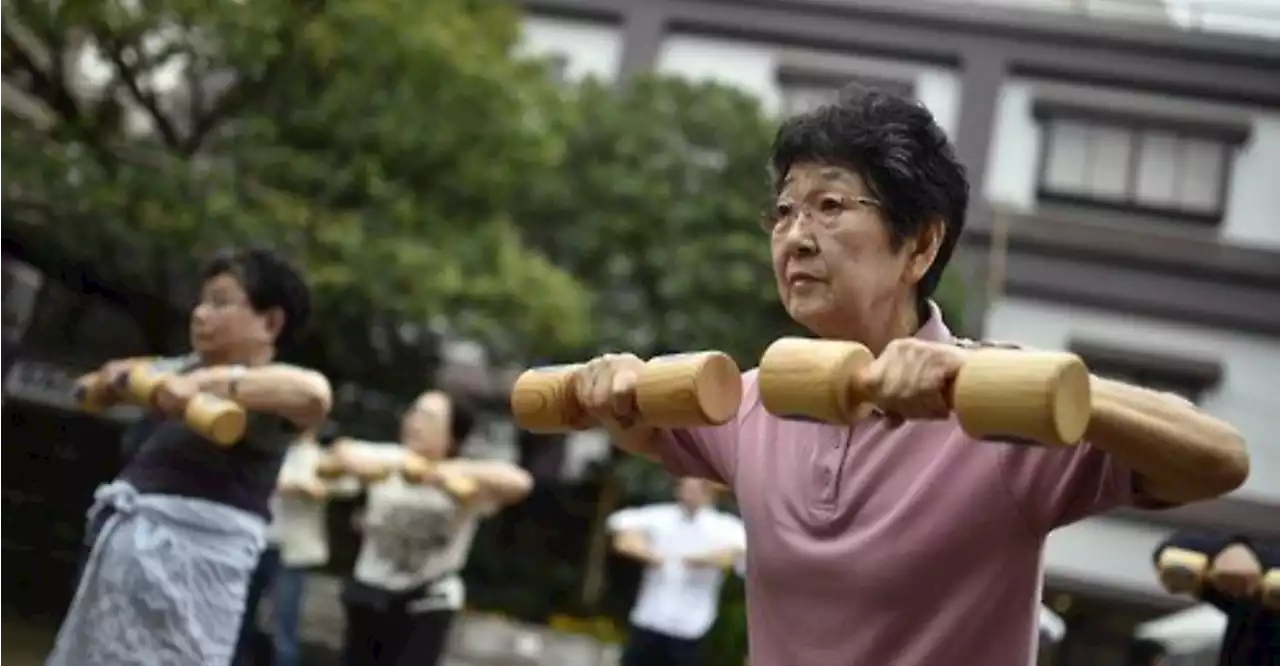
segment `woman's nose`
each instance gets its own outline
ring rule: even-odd
[[[803,258],[813,256],[818,253],[818,246],[814,237],[809,228],[806,219],[807,215],[800,214],[793,222],[788,229],[785,237],[786,249],[790,256]]]

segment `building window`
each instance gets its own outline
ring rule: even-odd
[[[1044,130],[1038,196],[1043,201],[1085,205],[1215,224],[1223,218],[1229,186],[1234,153],[1248,137],[1248,126],[1210,125],[1202,122],[1142,117],[1039,102],[1034,111]]]
[[[1073,340],[1068,348],[1083,359],[1093,374],[1122,381],[1154,390],[1176,394],[1198,405],[1206,393],[1214,388],[1221,382],[1223,370],[1219,361],[1185,357],[1142,350],[1126,349],[1098,342],[1085,340]]]
[[[560,52],[547,56],[549,73],[554,81],[560,84],[566,84],[570,82],[569,73],[569,56]]]
[[[857,84],[914,99],[915,87],[913,82],[879,77],[816,70],[791,66],[779,67],[777,79],[781,94],[783,115],[788,117],[808,112],[818,107],[839,101],[841,91],[851,84]]]

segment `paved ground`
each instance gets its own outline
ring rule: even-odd
[[[34,621],[22,618],[7,610],[3,614],[3,621],[0,629],[7,640],[0,644],[0,661],[9,666],[41,666],[52,644],[55,631],[50,621]]]
[[[25,618],[6,610],[3,615],[3,622],[0,628],[7,640],[0,644],[0,661],[7,666],[42,666],[54,640],[56,628],[49,619]],[[457,657],[450,657],[445,660],[442,666],[485,666],[476,662],[463,660]],[[311,663],[317,663],[323,659],[314,659]]]
[[[555,633],[545,628],[515,623],[499,618],[481,615],[464,615],[455,622],[450,653],[443,666],[616,666],[618,658],[616,648],[607,647],[584,637]],[[309,649],[304,662],[310,666],[335,666],[343,629],[338,580],[328,576],[314,576],[310,582],[304,610],[303,638]],[[53,642],[59,617],[24,617],[7,607],[3,613],[3,625],[0,629],[9,640],[0,648],[0,660],[8,666],[41,666]]]

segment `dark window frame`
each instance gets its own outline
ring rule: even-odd
[[[572,82],[569,74],[570,64],[570,58],[568,54],[561,52],[555,52],[545,56],[549,72],[553,80],[558,84],[567,85]]]
[[[1176,393],[1199,405],[1205,394],[1221,384],[1224,373],[1221,361],[1128,348],[1086,339],[1072,339],[1067,348],[1082,358],[1094,375],[1112,378],[1156,390]]]
[[[1250,138],[1252,126],[1243,122],[1217,122],[1200,119],[1137,113],[1090,107],[1037,99],[1033,106],[1033,116],[1041,128],[1039,162],[1037,166],[1036,195],[1038,201],[1161,218],[1210,227],[1219,227],[1225,217],[1237,152]],[[1184,210],[1175,206],[1154,205],[1136,201],[1135,194],[1138,170],[1141,164],[1143,133],[1154,130],[1172,134],[1177,141],[1195,140],[1212,142],[1220,146],[1222,163],[1220,171],[1216,201],[1212,211],[1206,212]],[[1123,199],[1109,199],[1078,193],[1057,191],[1046,185],[1055,123],[1064,121],[1075,122],[1089,126],[1124,131],[1129,139],[1128,185]]]

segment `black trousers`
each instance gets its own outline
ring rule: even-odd
[[[700,639],[687,639],[674,637],[636,627],[630,630],[623,653],[620,666],[697,666]]]
[[[249,666],[257,662],[256,655],[261,652],[259,645],[266,646],[256,621],[260,604],[267,591],[271,586],[275,575],[280,565],[279,550],[275,548],[269,548],[262,553],[252,576],[246,597],[245,613],[242,622],[235,655],[233,661],[233,666]]]
[[[452,609],[410,613],[402,608],[383,610],[345,603],[346,625],[342,666],[437,666],[446,647],[449,631],[455,613]]]

